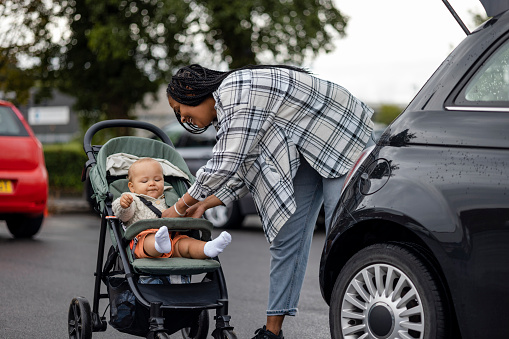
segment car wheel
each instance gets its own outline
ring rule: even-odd
[[[43,213],[39,215],[19,215],[12,217],[10,217],[6,220],[7,226],[11,234],[16,238],[30,238],[36,234],[40,230],[44,217]]]
[[[211,222],[215,228],[220,228],[228,229],[241,228],[244,217],[240,211],[239,203],[235,201],[227,206],[222,205],[206,210],[205,214],[205,218]]]
[[[341,271],[336,281],[331,298],[329,319],[332,338],[354,339],[359,338],[420,338],[424,339],[441,338],[446,338],[445,327],[447,325],[445,307],[446,303],[440,290],[438,281],[434,276],[424,260],[411,251],[402,246],[394,244],[376,244],[361,250],[348,261]]]

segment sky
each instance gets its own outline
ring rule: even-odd
[[[341,13],[350,17],[346,30],[347,36],[336,41],[336,49],[332,53],[320,55],[307,67],[318,77],[335,82],[348,89],[352,94],[369,104],[375,105],[384,104],[395,104],[404,105],[408,104],[441,63],[466,36],[464,32],[441,0],[336,0],[336,6]],[[448,0],[470,31],[475,30],[471,12],[487,15],[479,0]]]

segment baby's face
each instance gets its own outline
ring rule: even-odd
[[[129,188],[131,192],[139,194],[143,194],[154,198],[158,198],[163,194],[164,190],[164,179],[162,169],[159,163],[155,161],[150,161],[137,164],[135,168],[132,169],[132,178],[129,184]]]

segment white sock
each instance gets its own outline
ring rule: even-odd
[[[161,226],[155,235],[155,250],[162,254],[171,252],[171,241],[170,239],[168,230],[166,226]]]
[[[230,244],[231,240],[231,236],[228,232],[224,231],[218,236],[218,237],[206,243],[204,249],[204,254],[209,257],[212,258],[216,257],[220,252],[221,254],[228,244]]]

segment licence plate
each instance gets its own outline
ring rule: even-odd
[[[13,192],[12,183],[10,180],[0,180],[0,194],[5,193],[11,193]]]

